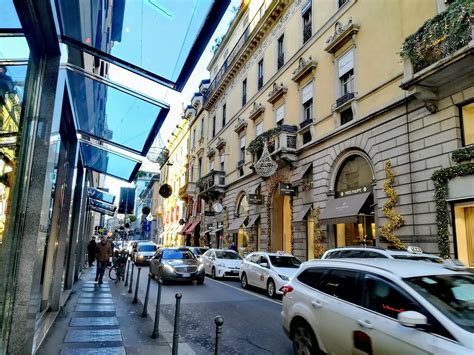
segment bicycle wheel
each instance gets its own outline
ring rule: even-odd
[[[109,273],[109,278],[112,280],[116,280],[117,278],[117,268],[118,267],[114,266],[110,268]]]

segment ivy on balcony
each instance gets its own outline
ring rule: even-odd
[[[452,160],[458,163],[469,161],[474,158],[474,145],[471,145],[464,148],[459,149],[453,152],[452,155]]]
[[[419,71],[462,48],[468,44],[472,39],[471,19],[474,12],[474,6],[471,0],[455,0],[446,10],[427,21],[423,25],[417,32],[407,37],[402,47],[401,56],[410,59],[413,66],[414,72]]]
[[[263,149],[265,142],[270,141],[277,135],[281,132],[281,127],[277,127],[271,129],[264,132],[258,136],[251,142],[249,144],[246,150],[252,154],[254,154]]]

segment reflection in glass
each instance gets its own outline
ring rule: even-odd
[[[11,37],[0,37],[0,60],[6,59],[9,60],[28,60],[29,54],[29,48],[25,37],[20,36],[16,37],[15,35]]]
[[[12,0],[0,0],[0,28],[11,29],[17,29],[22,28],[15,8]]]
[[[151,103],[99,82],[72,71],[68,71],[68,78],[78,131],[133,151],[144,156],[152,143],[167,114],[167,110]]]

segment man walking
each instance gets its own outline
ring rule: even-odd
[[[105,272],[106,267],[110,257],[112,256],[112,249],[110,245],[107,241],[105,236],[102,236],[99,244],[98,242],[96,249],[97,269],[97,273],[96,280],[99,284],[103,283],[102,279]]]
[[[96,244],[95,237],[91,237],[93,238],[89,241],[87,248],[88,254],[88,261],[89,267],[93,267],[93,263],[96,257]]]

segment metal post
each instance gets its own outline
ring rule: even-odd
[[[182,296],[182,294],[180,293],[176,293],[175,295],[176,301],[175,318],[174,323],[173,340],[172,351],[172,355],[177,355],[178,353],[179,324],[180,308],[180,304]]]
[[[130,264],[131,262],[129,258],[127,256],[127,263],[126,272],[125,283],[125,287],[129,286],[128,285],[128,281],[130,268]]]
[[[141,267],[138,267],[138,271],[136,283],[134,298],[132,302],[133,304],[137,304],[138,302],[138,292],[140,277]]]
[[[143,310],[141,317],[147,317],[147,310],[149,294],[151,279],[150,273],[148,276],[148,279],[146,291],[144,303]]]
[[[132,293],[133,276],[134,270],[134,264],[131,260],[132,266],[132,268],[130,277],[130,281],[129,286],[128,293]]]
[[[159,321],[160,313],[161,293],[161,286],[159,282],[157,284],[158,287],[157,292],[155,315],[154,328],[151,337],[154,339],[159,337]]]
[[[216,330],[215,349],[215,355],[220,355],[221,353],[221,344],[222,328],[223,322],[224,324],[224,319],[220,316],[216,316],[215,318]]]

